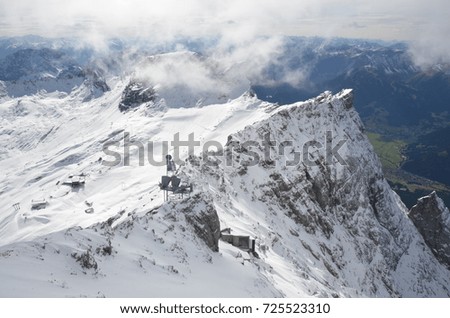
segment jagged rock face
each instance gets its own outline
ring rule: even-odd
[[[359,117],[352,106],[352,95],[348,90],[333,96],[328,92],[311,101],[279,107],[269,119],[256,123],[229,137],[223,152],[203,154],[203,158],[192,158],[186,170],[197,183],[203,186],[203,190],[215,193],[214,202],[224,228],[229,226],[228,222],[231,218],[235,226],[251,229],[250,235],[257,238],[261,258],[276,269],[273,259],[284,259],[294,271],[290,279],[297,285],[307,289],[314,285],[322,291],[315,296],[413,296],[450,295],[446,284],[450,281],[450,274],[435,260],[406,214],[406,209],[384,178],[379,160],[364,133],[364,129]],[[271,278],[277,283],[277,273],[270,273]],[[317,268],[321,269],[322,278],[318,278]],[[337,154],[330,153],[332,149],[338,149]]]
[[[170,209],[177,213],[183,214],[188,224],[192,226],[197,236],[204,241],[209,248],[213,251],[218,252],[219,250],[220,226],[220,221],[216,209],[212,203],[212,199],[205,199],[203,195],[197,194],[188,198],[181,202],[168,202],[164,209]]]
[[[144,103],[150,102],[155,100],[156,94],[153,88],[141,82],[131,81],[125,88],[122,94],[122,99],[119,105],[119,109],[122,111],[126,111],[133,108],[137,107]]]
[[[412,207],[408,215],[410,217],[437,259],[450,268],[450,212],[445,206],[442,200],[437,195],[435,191],[428,196],[419,199],[416,205]]]

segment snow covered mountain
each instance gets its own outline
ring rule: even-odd
[[[69,94],[74,88],[84,86],[89,89],[84,93],[89,93],[84,98],[90,98],[97,97],[109,89],[99,70],[84,68],[77,62],[62,51],[45,48],[36,49],[30,48],[20,49],[4,57],[0,62],[0,98],[8,96],[17,97],[39,93],[56,92]]]
[[[406,208],[384,178],[379,161],[364,133],[364,128],[354,107],[351,89],[334,94],[326,92],[314,99],[283,106],[261,101],[250,91],[245,92],[245,81],[234,82],[214,71],[198,57],[185,53],[157,57],[167,65],[174,65],[171,61],[184,59],[197,70],[201,67],[219,83],[230,83],[225,98],[220,89],[201,90],[194,86],[184,86],[181,90],[168,86],[136,84],[137,74],[108,78],[108,89],[96,96],[89,95],[91,87],[76,83],[62,95],[59,90],[3,97],[0,106],[0,161],[2,172],[0,186],[0,296],[183,297],[298,297],[317,296],[340,297],[449,297],[450,272],[435,254],[440,252],[414,224]],[[191,135],[200,143],[193,151],[181,146],[178,177],[194,185],[194,192],[184,198],[174,195],[165,203],[158,184],[165,172],[164,141],[169,141],[169,152],[177,151],[170,142],[177,139],[188,141]],[[226,228],[232,234],[256,239],[256,253],[250,253],[219,239]],[[201,100],[188,94],[195,88],[209,98]],[[119,105],[132,105],[125,111]]]
[[[339,91],[350,86],[355,92],[355,107],[371,137],[382,136],[381,143],[375,142],[375,149],[381,157],[386,177],[408,207],[412,207],[418,199],[434,191],[443,199],[446,205],[450,206],[450,164],[446,155],[450,151],[449,134],[449,121],[450,79],[449,65],[439,64],[419,67],[410,50],[410,46],[405,43],[386,43],[375,41],[292,37],[287,40],[283,52],[274,63],[267,68],[267,84],[254,83],[253,88],[260,99],[281,104],[288,104],[316,96],[326,90]],[[392,149],[386,157],[385,147],[392,141],[401,142],[402,146]],[[283,78],[295,80],[283,82]],[[394,154],[399,160],[392,160]]]

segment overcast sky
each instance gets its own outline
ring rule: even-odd
[[[47,36],[61,36],[80,35],[93,43],[104,37],[119,36],[139,36],[155,40],[168,40],[179,35],[198,37],[206,35],[218,35],[231,42],[244,42],[258,35],[281,35],[332,36],[412,41],[414,53],[423,60],[450,60],[450,45],[448,39],[450,32],[450,25],[448,15],[450,11],[450,1],[444,0],[288,0],[138,0],[0,0],[0,36],[32,34]]]

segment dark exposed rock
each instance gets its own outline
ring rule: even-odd
[[[176,211],[178,211],[185,216],[186,220],[193,228],[197,236],[203,240],[210,249],[216,252],[219,251],[220,223],[216,209],[212,203],[213,201],[206,198],[202,194],[198,193],[183,201],[179,202],[170,202],[171,208]]]
[[[97,262],[92,254],[89,249],[85,252],[80,254],[75,253],[71,256],[80,264],[83,269],[92,269],[97,270],[98,266]]]
[[[122,99],[119,105],[119,108],[122,112],[139,106],[144,103],[150,102],[155,100],[156,95],[155,91],[152,87],[140,82],[135,81],[131,81],[125,88],[122,94]]]
[[[350,92],[342,98],[343,103],[345,108],[348,109],[352,108],[353,106],[353,94],[354,93]]]
[[[434,191],[428,196],[420,198],[415,206],[412,207],[409,213],[409,216],[438,260],[450,268],[450,213],[442,201]]]

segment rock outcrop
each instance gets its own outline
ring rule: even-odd
[[[213,203],[212,199],[207,197],[205,194],[198,193],[181,201],[169,201],[166,205],[161,208],[165,209],[169,209],[184,216],[188,224],[192,226],[196,235],[205,242],[208,247],[213,251],[218,252],[219,250],[220,226],[219,217]]]
[[[122,112],[139,106],[144,103],[150,102],[155,100],[156,93],[152,87],[144,84],[145,83],[135,81],[131,81],[125,88],[122,94],[122,99],[119,105],[119,108]]]
[[[416,205],[412,207],[409,213],[409,216],[423,237],[426,243],[430,248],[438,260],[449,268],[450,268],[450,212],[435,192],[419,199]]]

